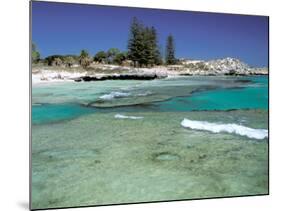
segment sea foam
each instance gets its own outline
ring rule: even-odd
[[[113,117],[121,119],[143,119],[143,117],[133,116],[128,116],[120,114],[117,114]]]
[[[184,119],[181,123],[182,126],[188,128],[192,129],[209,131],[215,133],[225,132],[228,133],[232,133],[243,136],[246,136],[250,138],[259,139],[264,139],[268,137],[268,130],[264,129],[255,129],[236,124],[224,124],[212,123],[205,121],[197,121],[186,119]]]
[[[131,95],[130,93],[121,92],[113,91],[115,92],[111,92],[111,93],[100,96],[99,98],[105,100],[111,100],[115,98],[118,98],[127,97]]]
[[[136,94],[135,96],[145,96],[152,95],[152,92],[148,91],[145,92]]]
[[[115,98],[122,98],[132,96],[142,97],[145,96],[153,94],[149,91],[148,91],[141,93],[134,94],[127,92],[122,92],[114,91],[108,94],[105,94],[99,97],[100,99],[107,100],[113,100]]]

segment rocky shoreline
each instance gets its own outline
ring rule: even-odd
[[[206,62],[202,61],[185,61],[178,65],[158,66],[147,68],[138,68],[123,66],[100,64],[93,64],[89,69],[76,68],[54,67],[45,66],[37,67],[32,67],[32,83],[54,82],[65,81],[85,82],[109,80],[148,80],[161,79],[170,76],[235,76],[268,75],[268,68],[253,68],[242,62],[237,59],[231,58],[226,58]]]

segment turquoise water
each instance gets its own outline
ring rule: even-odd
[[[223,88],[219,88],[215,90],[205,91],[193,94],[192,96],[175,98],[168,101],[162,102],[157,104],[161,110],[186,111],[197,110],[220,110],[243,109],[268,109],[268,77],[246,77],[253,82],[241,87]]]
[[[32,164],[31,205],[32,209],[39,209],[129,203],[234,196],[268,194],[268,77],[262,76],[253,77],[183,77],[149,81],[103,81],[99,82],[38,84],[32,87]],[[182,123],[186,120],[191,127]]]
[[[82,115],[89,114],[95,111],[93,110],[95,109],[83,107],[76,104],[40,104],[32,107],[32,123],[34,124],[47,123],[52,123],[61,121],[65,120],[69,120],[78,117]]]
[[[268,76],[256,76],[254,77],[225,78],[225,77],[215,79],[210,77],[202,83],[202,78],[179,78],[154,82],[146,82],[142,84],[138,81],[137,84],[125,82],[123,86],[119,81],[116,86],[112,80],[113,85],[111,89],[110,85],[102,86],[101,83],[96,84],[95,82],[83,84],[78,89],[76,83],[54,86],[46,86],[37,88],[33,88],[34,93],[33,97],[35,102],[32,108],[32,124],[53,122],[72,119],[87,114],[98,112],[128,112],[145,111],[176,112],[204,110],[221,110],[244,109],[268,109]],[[136,95],[131,95],[101,102],[98,107],[92,106],[87,106],[88,104],[99,100],[100,96],[116,91],[121,92],[125,90],[129,93],[139,93]],[[249,80],[252,82],[246,83],[239,83],[239,80]],[[46,99],[54,100],[54,103],[45,103]],[[152,93],[146,96],[137,95],[141,93]],[[165,85],[163,87],[159,86],[161,82]],[[110,106],[105,108],[105,104]],[[232,82],[238,81],[237,84]],[[138,99],[138,103],[134,104]],[[190,81],[194,82],[191,85]]]
[[[220,110],[243,109],[268,109],[268,95],[267,97],[268,87],[245,87],[247,88],[235,89],[221,89],[197,93],[189,97],[180,97],[156,104],[161,110],[166,111],[181,111],[204,110]]]

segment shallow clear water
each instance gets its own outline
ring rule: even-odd
[[[188,97],[180,97],[174,98],[170,100],[155,104],[162,110],[186,111],[197,110],[219,110],[242,109],[268,109],[268,104],[267,87],[261,85],[260,87],[231,88],[226,89],[222,89],[200,92]]]
[[[159,80],[146,82],[118,81],[111,81],[112,85],[110,87],[109,81],[104,82],[82,83],[73,83],[50,85],[43,85],[33,88],[32,101],[33,99],[32,119],[33,123],[60,121],[64,119],[70,119],[82,115],[94,112],[112,112],[119,111],[124,112],[153,111],[173,111],[214,110],[247,109],[268,109],[268,77],[207,77],[183,77],[163,80]]]
[[[216,133],[209,130],[198,130],[184,127],[180,124],[185,118],[194,121],[213,123],[220,125],[235,124],[255,130],[268,130],[268,78],[263,76],[256,77],[184,77],[150,81],[107,81],[87,83],[67,83],[35,85],[32,92],[32,208],[50,208],[55,207],[93,205],[170,200],[245,195],[268,194],[268,140],[251,138],[243,133],[220,132]]]
[[[32,107],[32,122],[33,124],[44,123],[49,123],[66,120],[72,119],[80,116],[83,115],[91,113],[95,110],[94,109],[83,107],[79,105],[75,104],[71,104],[69,103],[67,104],[46,104],[36,105]]]

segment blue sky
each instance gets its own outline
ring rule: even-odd
[[[210,13],[190,12],[166,10],[103,6],[44,2],[35,2],[32,3],[32,40],[37,45],[42,57],[54,54],[78,54],[83,49],[87,49],[93,56],[97,51],[106,50],[113,47],[123,50],[127,50],[127,44],[130,22],[134,16],[141,20],[146,26],[153,26],[157,29],[159,42],[162,53],[164,53],[166,37],[171,33],[174,37],[175,41],[177,58],[206,59],[212,59],[228,57],[233,57],[238,58],[253,66],[268,66],[268,18],[261,16],[234,15]]]

